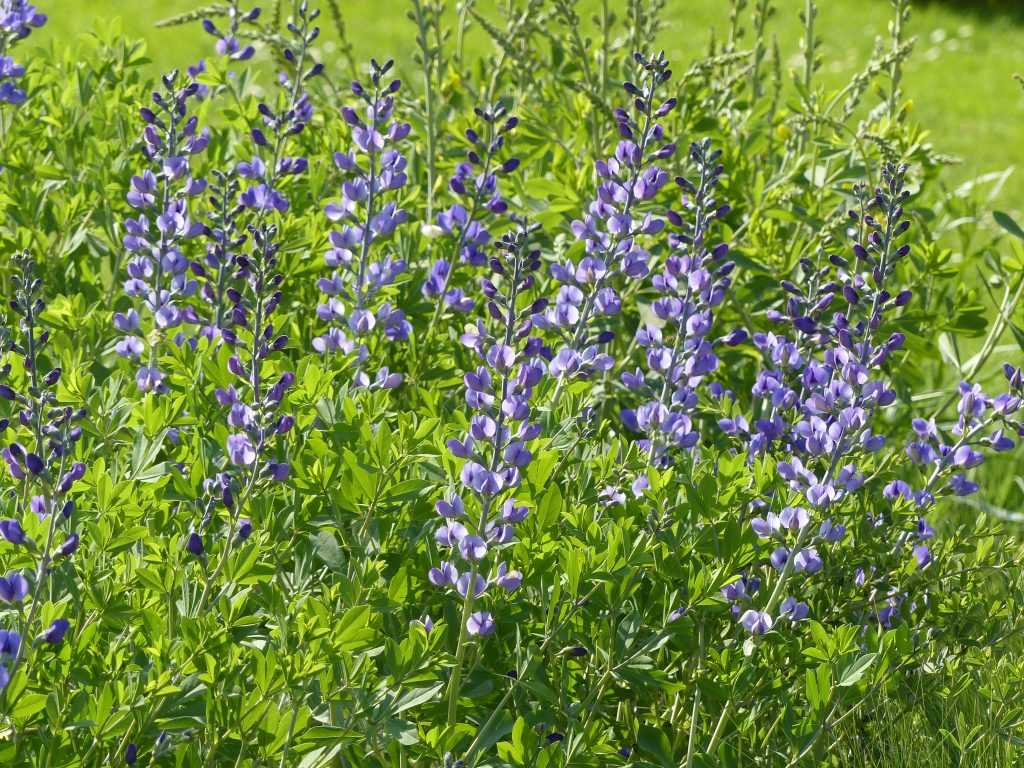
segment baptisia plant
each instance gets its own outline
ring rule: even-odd
[[[746,437],[751,456],[778,453],[777,473],[787,489],[777,491],[770,499],[754,502],[759,515],[750,522],[757,536],[774,542],[768,563],[778,572],[764,609],[749,608],[739,617],[746,630],[756,635],[770,631],[777,617],[795,621],[808,616],[808,605],[784,593],[793,573],[812,575],[826,567],[821,553],[844,538],[847,526],[838,519],[846,499],[860,490],[865,481],[864,467],[884,444],[884,438],[873,431],[876,414],[896,401],[882,368],[891,353],[902,346],[904,339],[898,332],[877,342],[885,314],[909,302],[909,292],[892,296],[888,287],[899,261],[908,255],[910,246],[897,244],[910,225],[903,208],[908,194],[904,189],[905,167],[886,166],[882,173],[886,184],[868,198],[857,188],[862,210],[851,212],[856,240],[868,233],[868,246],[853,243],[854,262],[836,254],[829,259],[839,273],[832,279],[830,266],[803,260],[801,286],[786,280],[781,284],[788,297],[783,311],[770,311],[769,320],[794,332],[793,341],[780,333],[756,333],[752,338],[768,366],[758,374],[752,393],[760,412],[751,426],[742,415],[719,422],[725,432]]]
[[[311,62],[309,50],[320,29],[312,24],[319,15],[304,2],[298,5],[296,19],[288,25],[295,40],[295,50],[286,47],[282,55],[291,70],[278,77],[283,93],[276,110],[263,102],[259,106],[263,127],[251,131],[256,150],[253,161],[239,164],[236,174],[250,182],[238,197],[238,208],[228,209],[224,198],[238,187],[224,174],[217,180],[221,188],[214,197],[215,226],[211,228],[212,251],[207,262],[218,269],[216,285],[223,285],[225,270],[230,270],[230,286],[222,292],[230,306],[221,319],[220,336],[233,352],[227,366],[237,383],[215,392],[219,403],[228,410],[227,420],[230,430],[226,444],[226,468],[207,482],[201,522],[187,536],[187,551],[205,561],[207,554],[206,534],[221,507],[229,514],[220,560],[212,571],[204,567],[205,583],[198,607],[201,612],[234,547],[249,537],[253,524],[241,515],[251,498],[269,485],[287,480],[291,467],[284,454],[283,437],[294,426],[294,416],[280,412],[282,402],[295,377],[291,371],[279,372],[269,359],[286,348],[289,338],[275,327],[274,319],[282,299],[278,254],[281,246],[278,227],[271,219],[289,210],[284,184],[287,178],[304,173],[308,165],[306,158],[286,156],[289,139],[303,132],[313,113],[303,84],[322,72],[322,65]],[[246,222],[247,236],[235,236],[240,221]],[[207,274],[200,265],[193,265],[197,273]]]
[[[3,0],[0,4],[0,102],[16,105],[21,104],[26,99],[26,93],[20,82],[25,72],[24,67],[16,62],[8,53],[19,41],[29,36],[33,30],[46,24],[47,16],[37,10],[36,6],[24,0]]]
[[[190,157],[203,151],[209,143],[208,131],[197,132],[197,118],[188,114],[188,103],[197,93],[198,85],[179,77],[177,70],[162,77],[164,92],[152,94],[153,107],[142,107],[140,114],[146,126],[143,132],[143,153],[152,166],[132,178],[126,201],[140,214],[125,221],[124,247],[130,254],[124,291],[134,304],[128,311],[114,313],[114,326],[124,334],[114,347],[119,356],[141,362],[134,377],[141,392],[163,392],[167,390],[165,375],[158,367],[160,347],[174,331],[174,342],[181,344],[187,337],[180,327],[199,322],[194,310],[186,301],[196,292],[197,284],[189,271],[189,261],[183,252],[189,241],[203,231],[202,224],[192,218],[189,200],[205,190],[206,182],[191,175]]]
[[[456,278],[458,262],[479,268],[487,263],[486,247],[491,241],[490,227],[497,218],[508,210],[508,204],[501,196],[498,183],[498,175],[512,173],[520,165],[517,157],[500,158],[508,136],[518,123],[517,117],[507,115],[507,108],[499,102],[493,105],[475,108],[474,113],[482,123],[477,129],[468,129],[464,135],[470,145],[464,162],[459,164],[449,182],[449,188],[459,200],[437,216],[437,225],[424,225],[424,233],[431,237],[444,236],[450,243],[450,258],[435,260],[421,288],[422,295],[437,303],[426,333],[427,344],[445,308],[461,313],[471,312],[475,304]]]
[[[199,334],[211,340],[219,338],[222,330],[231,328],[232,316],[228,293],[231,288],[234,256],[247,240],[241,225],[241,214],[246,210],[239,200],[240,182],[236,172],[213,169],[211,173],[212,182],[209,186],[208,205],[204,230],[206,241],[206,252],[201,262],[193,262],[192,270],[199,280],[198,296],[205,302],[206,307],[199,307],[198,311],[203,317],[203,326]]]
[[[291,371],[279,372],[269,359],[287,346],[288,337],[276,331],[274,319],[282,298],[280,287],[283,277],[278,271],[277,227],[271,225],[250,225],[250,250],[233,257],[235,287],[231,288],[233,328],[222,332],[224,340],[233,350],[227,366],[237,382],[216,392],[218,402],[227,409],[229,432],[226,443],[226,467],[206,483],[202,522],[187,536],[186,547],[191,554],[205,560],[207,547],[206,534],[211,526],[224,543],[218,564],[210,571],[204,567],[205,583],[199,603],[199,611],[205,607],[215,583],[236,545],[247,539],[252,531],[252,522],[241,516],[250,500],[271,485],[285,481],[289,477],[290,465],[284,453],[283,437],[294,426],[294,417],[282,411],[282,403],[295,378]],[[218,531],[217,513],[222,506],[229,516],[226,530]]]
[[[902,479],[892,480],[882,491],[891,508],[873,517],[873,527],[892,540],[891,554],[895,560],[905,558],[908,549],[917,569],[925,569],[932,561],[931,542],[936,533],[927,517],[942,496],[972,496],[980,487],[967,476],[967,471],[984,463],[986,451],[1003,452],[1017,447],[1014,438],[1024,437],[1024,424],[1018,415],[1024,401],[1024,374],[1020,368],[1005,363],[1003,367],[1008,390],[990,398],[979,385],[960,382],[956,421],[945,429],[938,425],[935,418],[915,418],[912,422],[913,437],[906,445],[905,454],[920,471],[919,482],[914,485]],[[884,626],[890,627],[900,618],[903,602],[914,596],[908,590],[885,582],[881,567],[858,568],[855,582],[870,593],[876,619]],[[928,601],[925,593],[915,598]],[[911,608],[917,604],[912,598]]]
[[[342,226],[329,235],[332,247],[325,258],[332,275],[318,279],[318,289],[327,297],[317,308],[317,316],[330,327],[313,341],[315,351],[331,356],[354,357],[354,384],[359,387],[396,388],[404,378],[383,366],[374,372],[366,370],[370,356],[369,341],[379,333],[390,341],[406,341],[412,329],[404,312],[379,296],[406,268],[406,260],[386,254],[375,255],[372,247],[390,238],[408,217],[391,197],[407,184],[406,160],[397,145],[409,135],[411,126],[394,118],[395,95],[401,87],[400,80],[385,80],[394,63],[390,60],[381,64],[371,59],[370,85],[352,82],[352,93],[364,103],[363,113],[349,106],[342,109],[343,120],[350,126],[354,149],[335,153],[334,159],[344,178],[341,202],[326,205],[326,217]]]
[[[551,275],[561,285],[553,304],[534,318],[538,327],[552,330],[563,343],[550,365],[550,372],[559,379],[559,389],[566,379],[609,370],[615,361],[602,349],[616,336],[605,321],[621,312],[620,278],[637,279],[647,276],[649,254],[642,246],[642,238],[662,232],[665,222],[648,207],[670,178],[658,163],[673,156],[676,147],[666,136],[661,120],[675,108],[676,98],[662,99],[661,94],[672,73],[663,54],[649,59],[638,53],[633,56],[641,70],[640,84],[624,83],[624,89],[633,100],[631,109],[618,108],[613,112],[621,139],[612,157],[596,163],[599,185],[596,198],[582,219],[572,222],[572,231],[585,245],[585,255],[578,261],[552,265]]]
[[[455,592],[462,601],[455,664],[448,686],[449,723],[455,723],[464,660],[470,636],[487,637],[496,630],[496,618],[480,604],[498,602],[494,592],[513,592],[522,583],[522,574],[506,565],[500,553],[514,541],[514,526],[525,518],[529,510],[512,496],[533,456],[528,444],[540,435],[540,425],[531,421],[531,398],[546,372],[539,339],[531,336],[531,314],[539,308],[528,298],[540,263],[539,252],[529,250],[530,229],[523,224],[517,232],[502,237],[490,262],[491,276],[480,281],[486,298],[487,320],[477,320],[461,337],[462,343],[474,351],[480,363],[465,375],[465,401],[470,410],[469,429],[463,438],[448,440],[450,454],[463,461],[459,477],[461,489],[447,495],[435,505],[442,521],[435,534],[436,545],[452,554],[429,571],[428,578],[434,586]]]
[[[319,10],[310,10],[304,1],[298,5],[296,19],[288,25],[293,44],[283,49],[282,56],[287,68],[277,77],[280,88],[277,104],[262,102],[258,105],[259,125],[251,130],[254,155],[227,172],[214,169],[206,224],[207,250],[203,263],[194,262],[191,269],[202,281],[201,296],[210,307],[206,324],[206,336],[215,337],[233,324],[232,295],[229,290],[234,255],[245,242],[244,221],[264,228],[267,215],[287,213],[290,206],[286,193],[289,183],[307,171],[309,162],[305,157],[288,155],[289,147],[312,120],[313,111],[306,88],[307,82],[322,73],[323,65],[312,60],[310,49],[321,31],[314,23],[319,15]]]
[[[244,25],[254,25],[257,21],[261,14],[261,7],[254,7],[247,11],[242,10],[238,0],[229,0],[228,5],[222,10],[228,21],[226,30],[220,29],[211,18],[207,18],[202,21],[203,30],[216,39],[215,49],[218,54],[231,60],[238,61],[245,61],[251,58],[255,53],[255,47],[250,44],[243,46],[239,39],[242,34]]]
[[[859,569],[853,579],[869,593],[872,617],[884,626],[892,626],[904,595],[897,586],[901,558],[912,557],[917,568],[923,568],[932,560],[926,542],[934,532],[922,515],[934,502],[936,490],[952,471],[980,464],[979,445],[1003,450],[1013,446],[1002,430],[983,434],[1015,410],[1013,389],[989,412],[989,400],[977,389],[964,384],[955,444],[946,446],[933,422],[914,420],[917,439],[906,452],[914,463],[936,466],[922,489],[915,491],[902,479],[888,484],[882,495],[918,506],[910,531],[905,531],[906,505],[893,503],[862,521],[848,517],[846,500],[863,490],[867,470],[879,471],[891,457],[873,459],[887,441],[873,429],[881,411],[897,401],[884,373],[885,362],[905,343],[902,333],[883,334],[886,316],[909,304],[911,291],[890,289],[899,264],[909,255],[910,246],[899,242],[911,225],[903,210],[909,195],[905,188],[906,166],[885,165],[880,186],[871,192],[861,185],[854,191],[860,208],[851,211],[852,259],[833,254],[829,260],[838,273],[832,278],[829,266],[804,261],[802,286],[783,280],[788,297],[784,311],[769,315],[776,324],[793,329],[794,339],[776,333],[755,333],[753,340],[769,365],[758,376],[752,392],[760,410],[752,425],[740,415],[719,422],[725,432],[746,437],[752,459],[763,454],[778,454],[777,471],[786,489],[754,504],[759,514],[750,522],[757,536],[774,542],[768,561],[778,574],[764,608],[751,607],[740,614],[743,625],[754,635],[769,631],[778,617],[796,621],[808,615],[808,605],[785,593],[793,573],[812,575],[826,567],[826,550],[844,539],[848,528],[855,528],[862,538],[880,537],[893,544],[894,561]],[[962,473],[950,476],[945,492],[964,493],[973,489]],[[736,595],[735,583],[725,589],[727,599],[747,600],[750,595]]]
[[[73,556],[81,541],[71,526],[75,510],[72,489],[85,474],[86,464],[73,460],[76,447],[83,434],[79,424],[86,412],[59,404],[56,391],[63,370],[53,366],[47,353],[51,334],[40,325],[40,314],[46,309],[41,295],[42,281],[36,274],[35,265],[26,253],[15,257],[14,297],[8,304],[19,320],[17,332],[12,339],[5,337],[3,352],[19,361],[20,369],[14,377],[10,360],[0,368],[0,398],[10,403],[12,419],[0,419],[0,431],[14,431],[15,438],[1,452],[16,489],[9,509],[14,516],[0,520],[0,541],[30,554],[37,561],[33,575],[14,570],[0,578],[0,611],[17,615],[17,630],[0,630],[0,690],[5,687],[19,665],[31,652],[25,638],[34,638],[33,646],[39,643],[60,644],[71,623],[57,615],[61,608],[45,605],[44,590],[62,561]]]
[[[671,463],[671,449],[691,450],[697,445],[699,435],[691,415],[698,403],[698,385],[718,367],[718,359],[709,336],[713,326],[715,308],[721,304],[730,285],[734,262],[724,260],[729,246],[709,242],[711,224],[728,213],[729,207],[716,202],[714,192],[725,169],[719,162],[721,150],[711,150],[710,141],[706,140],[690,146],[690,158],[695,167],[693,180],[678,176],[676,182],[683,190],[683,215],[669,210],[668,219],[684,231],[670,235],[671,252],[662,271],[653,277],[653,286],[659,295],[651,307],[656,321],[639,326],[634,340],[643,349],[647,372],[640,368],[622,373],[622,380],[627,388],[648,398],[641,406],[622,411],[623,422],[630,430],[646,435],[640,444],[655,465],[664,466]],[[744,332],[736,331],[722,339],[731,346],[747,339]]]

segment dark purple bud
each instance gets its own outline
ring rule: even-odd
[[[61,643],[70,626],[69,620],[62,618],[56,620],[43,632],[39,636],[43,641],[51,645],[56,645]]]
[[[657,118],[663,117],[673,110],[677,103],[677,98],[670,98],[663,103],[656,111],[653,115]]]
[[[748,332],[744,329],[740,328],[734,330],[723,338],[723,342],[728,346],[736,346],[745,342],[746,342],[749,337]]]
[[[71,469],[64,474],[61,479],[58,488],[60,493],[65,494],[70,490],[73,484],[84,476],[85,470],[85,465],[80,462],[73,464]]]
[[[204,546],[201,536],[195,532],[189,534],[186,545],[188,551],[193,555],[200,558],[204,553]]]
[[[817,326],[813,319],[807,316],[801,316],[794,319],[793,324],[799,330],[804,333],[810,334],[815,332]]]
[[[41,457],[34,453],[28,453],[25,460],[26,467],[35,475],[41,475],[45,469],[44,463]]]
[[[80,542],[79,536],[73,533],[63,542],[56,552],[56,557],[60,558],[69,557],[78,549]]]
[[[251,521],[244,518],[239,520],[237,535],[238,542],[244,542],[249,538],[252,532],[253,528]]]

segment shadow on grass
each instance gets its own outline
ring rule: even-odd
[[[1024,0],[916,0],[912,5],[917,8],[930,7],[944,7],[970,17],[979,21],[1007,21],[1017,24],[1024,24]]]

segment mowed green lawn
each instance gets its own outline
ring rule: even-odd
[[[947,0],[914,9],[909,32],[919,38],[914,57],[906,72],[905,90],[918,121],[930,129],[934,145],[941,151],[961,157],[964,164],[948,173],[950,185],[1013,165],[1018,168],[998,199],[1001,208],[1024,211],[1024,89],[1011,78],[1016,71],[1024,74],[1024,23],[990,12],[962,10],[968,0]],[[202,0],[36,0],[51,15],[51,23],[38,37],[39,42],[71,40],[78,33],[120,18],[127,35],[146,38],[155,68],[184,67],[211,52],[212,42],[196,24],[185,28],[155,29],[155,21],[202,5]],[[819,25],[826,82],[839,84],[864,64],[878,35],[885,35],[891,12],[889,0],[817,0],[820,7]],[[396,57],[400,64],[410,64],[414,30],[406,18],[409,3],[404,0],[340,0],[357,56]],[[666,32],[658,43],[675,61],[688,62],[705,50],[712,27],[724,31],[730,9],[727,0],[668,0]],[[774,0],[778,11],[770,24],[770,32],[778,36],[786,67],[799,66],[801,25],[798,16],[805,0]],[[332,51],[330,23],[325,19],[324,57],[330,72]],[[479,33],[467,43],[477,51],[484,50],[489,42]],[[583,0],[581,8],[596,7],[601,0]],[[478,8],[493,6],[495,0],[480,0]],[[625,6],[624,0],[609,0],[612,7]]]

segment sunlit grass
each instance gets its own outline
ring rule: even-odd
[[[960,156],[964,162],[948,174],[951,185],[985,172],[1024,164],[1024,92],[1012,79],[1013,72],[1024,72],[1024,27],[998,14],[957,11],[958,2],[915,9],[909,31],[919,38],[914,56],[906,71],[905,92],[917,119],[931,128],[933,142],[940,151]],[[71,0],[49,9],[52,21],[38,40],[63,40],[98,23],[105,25],[119,16],[127,35],[146,38],[155,68],[184,67],[212,51],[212,41],[195,25],[188,29],[155,29],[154,22],[202,5],[195,0]],[[830,0],[820,3],[819,27],[824,61],[822,76],[826,82],[842,83],[867,60],[877,36],[885,35],[891,8],[886,0]],[[405,17],[409,4],[403,0],[355,0],[341,3],[357,58],[392,55],[410,66],[414,30]],[[729,4],[720,0],[668,0],[666,31],[658,42],[674,59],[688,61],[705,51],[712,27],[722,31],[727,24]],[[768,30],[779,39],[785,66],[799,65],[801,25],[797,16],[805,0],[776,0],[777,12]],[[1004,207],[1024,210],[1024,168],[1010,178],[999,200]],[[325,18],[325,59],[330,69],[334,38],[330,20]],[[468,46],[479,53],[489,44],[481,34],[470,36]],[[597,7],[601,0],[586,0],[580,7]],[[339,76],[342,65],[335,56],[333,71]],[[482,8],[494,5],[493,0],[478,5]]]

